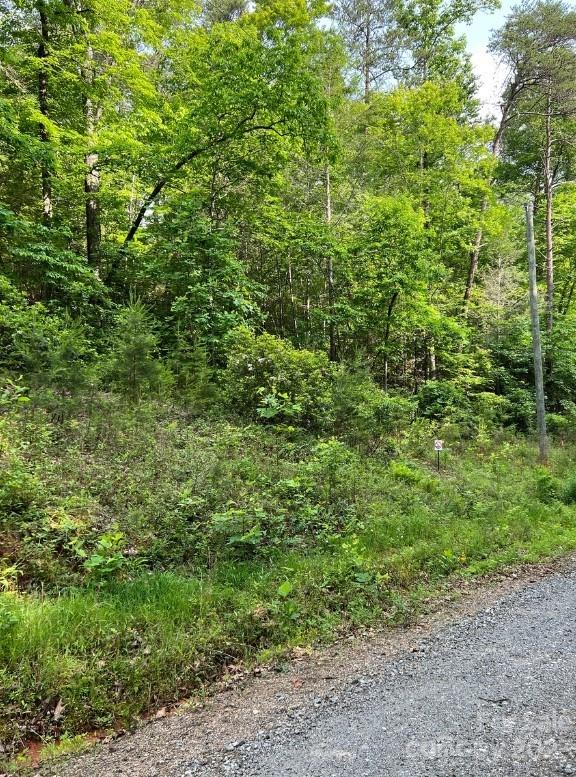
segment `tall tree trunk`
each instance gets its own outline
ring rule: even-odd
[[[551,96],[549,92],[547,99],[547,107],[545,121],[544,177],[546,207],[545,222],[546,244],[546,330],[549,334],[553,329],[554,316],[554,258],[553,235],[553,183],[552,148],[553,143],[552,126],[552,113]]]
[[[329,348],[329,357],[331,361],[337,361],[337,350],[336,329],[334,319],[334,274],[332,250],[330,248],[326,262],[326,283],[328,295],[329,324],[328,326]],[[326,222],[329,226],[332,221],[332,209],[331,186],[330,169],[327,163],[325,170],[325,192],[326,196],[325,211]]]
[[[86,203],[85,207],[86,221],[86,237],[87,259],[89,265],[99,271],[101,258],[101,213],[99,197],[100,185],[100,174],[98,168],[98,152],[92,151],[86,155],[85,160],[86,167],[85,182]]]
[[[101,212],[99,195],[100,187],[99,155],[95,149],[91,148],[85,156],[85,173],[84,188],[86,196],[85,208],[86,230],[86,249],[88,265],[98,272],[100,268],[101,256]],[[86,128],[89,145],[93,144],[95,131],[101,112],[88,95],[85,99],[85,114]],[[87,50],[87,60],[85,68],[85,78],[90,87],[94,78],[93,51],[90,45]]]
[[[48,158],[49,154],[48,145],[50,140],[46,124],[40,122],[39,129],[39,137],[45,148],[41,163],[42,215],[43,222],[46,226],[50,225],[53,215],[53,208],[51,174],[50,166]],[[43,0],[39,0],[37,7],[40,19],[40,40],[37,51],[37,57],[41,60],[47,59],[48,54],[49,28],[47,15]],[[38,71],[38,101],[40,113],[48,118],[48,77],[45,67],[40,67]]]
[[[285,311],[284,304],[284,276],[283,269],[281,268],[279,259],[277,256],[276,261],[277,294],[278,304],[278,323],[277,327],[281,337],[284,337]]]
[[[297,310],[296,296],[294,290],[292,264],[289,259],[287,273],[289,293],[290,297],[292,314],[292,327],[296,342],[300,343],[300,339]]]
[[[535,245],[533,223],[533,202],[531,198],[526,204],[526,226],[529,275],[529,295],[532,331],[536,406],[539,443],[539,457],[541,463],[546,464],[548,459],[548,443],[546,425],[545,402],[541,342],[540,337],[540,326],[537,290]]]
[[[429,376],[430,380],[435,380],[437,373],[437,365],[435,345],[434,339],[431,339],[429,346]]]
[[[371,26],[370,28],[371,21],[369,13],[366,18],[366,25],[364,45],[363,60],[362,66],[363,68],[364,90],[363,99],[365,103],[369,103],[370,91],[370,82],[371,78],[370,65],[371,35]]]
[[[470,255],[469,267],[467,277],[464,295],[464,314],[466,317],[478,266],[483,237],[483,230],[480,226],[477,230],[473,249]],[[488,205],[487,197],[483,199],[481,210],[482,215],[486,212]]]
[[[388,347],[390,335],[392,315],[398,296],[398,291],[394,291],[389,301],[387,311],[384,335],[384,390],[388,391],[389,375],[389,358]]]
[[[418,339],[414,336],[413,345],[413,393],[416,394],[418,390],[419,383],[418,378]]]
[[[571,305],[576,285],[576,277],[571,281],[565,303],[563,307],[563,314],[567,313]]]
[[[305,311],[306,333],[306,344],[310,343],[312,331],[311,320],[311,308],[310,287],[311,283],[309,274],[306,278],[305,303]]]
[[[565,316],[570,307],[574,291],[574,287],[576,283],[576,275],[572,274],[565,278],[562,290],[559,298],[555,304],[555,308],[561,316]]]

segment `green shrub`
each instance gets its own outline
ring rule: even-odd
[[[22,295],[14,289],[4,277],[0,276],[0,367],[13,374],[24,373],[28,385],[34,388],[49,388],[60,394],[78,391],[92,384],[95,377],[94,367],[97,353],[91,344],[85,327],[69,315],[57,315],[51,312],[41,303],[29,305]]]
[[[208,413],[218,407],[220,399],[219,392],[215,377],[215,371],[209,363],[208,353],[205,348],[188,343],[185,339],[180,338],[170,355],[168,366],[174,378],[174,386],[177,397],[188,409],[196,415],[203,413]]]
[[[538,499],[544,503],[550,503],[560,498],[562,491],[562,485],[560,480],[554,476],[546,469],[540,469],[537,473],[535,478],[536,486],[536,494]]]
[[[565,484],[561,491],[561,495],[562,501],[566,504],[572,504],[576,502],[576,477],[571,477]]]
[[[418,394],[418,411],[420,415],[428,419],[441,420],[454,416],[471,415],[471,404],[460,387],[449,381],[432,380],[425,383],[421,388]]]
[[[547,429],[549,433],[561,437],[573,431],[574,427],[572,420],[565,416],[554,413],[546,413],[546,419]]]
[[[416,484],[422,482],[425,478],[424,473],[414,466],[398,460],[399,461],[391,461],[389,466],[390,472],[393,476],[395,478],[409,484]]]
[[[360,445],[373,452],[380,448],[384,439],[395,434],[409,423],[414,413],[413,401],[409,398],[389,394],[376,385],[367,372],[355,370],[342,365],[335,372],[332,387],[332,397],[334,417],[334,428],[337,434],[343,436],[351,445]]]
[[[358,462],[357,457],[339,440],[333,438],[317,443],[312,450],[312,456],[305,466],[305,472],[310,479],[319,501],[328,511],[340,512],[340,521],[346,514],[346,509],[352,505],[356,495]]]
[[[101,581],[116,577],[121,570],[126,567],[128,561],[123,552],[126,544],[124,534],[115,526],[99,537],[91,553],[85,551],[82,546],[78,546],[78,555],[85,559],[83,566],[94,579]]]
[[[245,328],[239,328],[230,336],[228,364],[223,376],[224,393],[230,407],[256,421],[265,422],[293,423],[316,429],[325,428],[332,421],[331,366],[325,354],[296,349],[289,343],[269,334],[255,335]]]
[[[0,523],[10,520],[11,515],[21,516],[34,506],[43,504],[45,500],[45,494],[41,484],[30,470],[22,456],[22,449],[28,446],[19,438],[18,429],[9,419],[0,419]]]
[[[112,386],[132,400],[138,400],[147,395],[160,393],[170,385],[170,374],[157,357],[159,341],[155,325],[144,305],[137,300],[119,312],[112,350],[105,374]]]
[[[502,425],[510,411],[510,402],[506,397],[495,394],[491,392],[479,392],[470,396],[470,399],[475,417],[479,420],[483,420],[492,427]]]
[[[506,391],[506,397],[509,403],[505,418],[505,422],[510,425],[521,431],[529,431],[534,427],[535,419],[535,401],[533,391],[521,388],[513,388]]]
[[[42,498],[41,484],[20,465],[16,464],[0,472],[0,519],[2,514],[20,514],[25,512],[33,505],[35,501]]]

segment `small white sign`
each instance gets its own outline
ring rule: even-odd
[[[437,451],[442,451],[443,449],[443,440],[437,438],[434,442],[434,450]]]

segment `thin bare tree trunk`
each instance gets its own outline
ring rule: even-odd
[[[566,313],[570,308],[576,284],[576,278],[571,282],[568,295],[566,299],[566,303],[565,303],[563,312]]]
[[[473,249],[471,253],[467,278],[464,295],[464,314],[467,315],[470,300],[478,267],[483,237],[483,230],[480,226],[476,233],[474,245]],[[486,212],[488,205],[488,201],[484,197],[481,210],[482,215]]]
[[[558,312],[561,316],[565,315],[569,309],[574,290],[574,286],[576,282],[576,276],[573,274],[565,279],[560,297],[555,307]]]
[[[370,16],[368,16],[366,22],[366,28],[364,46],[364,59],[363,66],[364,88],[364,93],[363,98],[365,103],[369,103],[370,91],[370,55],[371,41]]]
[[[387,310],[384,338],[384,390],[388,391],[389,375],[389,359],[388,348],[390,333],[392,316],[395,305],[398,298],[398,291],[394,291],[390,299]]]
[[[310,286],[310,277],[311,276],[307,275],[306,280],[305,303],[305,310],[306,332],[306,342],[309,343],[311,338],[311,309]]]
[[[429,376],[431,380],[435,380],[437,371],[437,364],[434,339],[432,339],[430,343],[429,350]]]
[[[539,458],[542,464],[546,464],[548,459],[548,443],[546,427],[545,401],[543,371],[537,289],[535,245],[533,223],[533,201],[531,197],[525,206],[526,214],[526,227],[529,271],[529,295],[532,331],[537,421],[539,444]]]
[[[100,190],[100,174],[98,168],[98,156],[97,152],[91,152],[86,155],[85,161],[86,165],[85,183],[86,203],[86,230],[87,260],[89,265],[97,269],[100,267],[101,242],[101,212],[99,199],[98,195]]]
[[[46,124],[40,122],[39,129],[39,134],[41,142],[46,145],[46,150],[43,156],[41,164],[42,208],[42,219],[45,226],[49,226],[53,216],[53,207],[51,173],[48,157],[48,146],[50,140]],[[37,51],[37,57],[42,60],[48,58],[49,26],[44,1],[39,0],[37,7],[40,19],[40,41]],[[40,113],[48,118],[48,77],[45,67],[40,67],[38,71],[38,101]]]
[[[553,236],[553,180],[552,157],[552,147],[553,143],[551,113],[551,97],[548,93],[545,124],[544,182],[546,206],[545,223],[546,245],[546,329],[548,333],[552,332],[554,320],[554,259]]]
[[[418,390],[418,342],[415,336],[413,343],[413,354],[414,358],[413,367],[413,393],[416,394]]]
[[[332,252],[330,248],[326,262],[326,281],[328,296],[329,324],[328,326],[329,348],[329,357],[331,361],[337,361],[337,350],[336,331],[334,319],[334,272]],[[326,222],[329,226],[332,221],[332,209],[331,186],[330,169],[327,163],[325,170],[325,191],[326,197],[325,212]]]
[[[289,290],[292,312],[292,325],[295,338],[297,342],[300,342],[299,328],[298,323],[296,297],[294,291],[293,274],[291,261],[289,259],[288,266],[288,271],[287,273]]]
[[[92,147],[85,156],[85,176],[84,187],[86,195],[85,209],[86,227],[86,247],[88,264],[96,270],[100,270],[101,248],[101,213],[99,196],[100,186],[100,172],[98,166],[99,156],[96,150]],[[101,115],[101,110],[94,103],[90,96],[85,97],[85,113],[86,129],[89,143],[92,144],[97,125]],[[85,76],[86,82],[90,87],[94,79],[94,54],[92,48],[88,45],[85,69]]]

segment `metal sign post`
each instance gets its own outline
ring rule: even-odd
[[[437,457],[437,467],[438,473],[440,470],[440,454],[443,449],[443,440],[437,438],[434,442],[434,450],[436,451]]]

